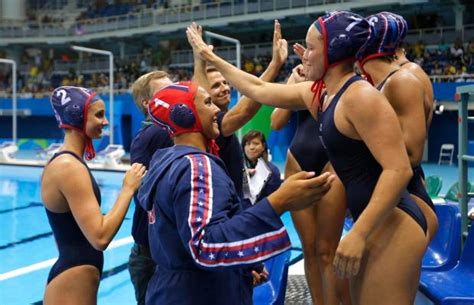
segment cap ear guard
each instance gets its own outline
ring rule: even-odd
[[[171,107],[170,112],[170,118],[173,123],[180,127],[185,128],[189,128],[193,127],[196,122],[196,118],[192,109],[185,104],[176,104]]]
[[[68,123],[73,126],[79,126],[83,124],[84,120],[84,107],[78,104],[69,104],[64,107],[63,113],[64,119],[64,120],[71,123]]]
[[[150,116],[156,124],[167,129],[168,132],[172,137],[183,133],[196,132],[202,132],[202,126],[194,105],[194,101],[198,88],[197,84],[190,82],[178,82],[167,86],[156,92],[148,106]]]
[[[343,33],[336,36],[329,42],[328,47],[328,52],[332,53],[333,52],[337,49],[342,48],[347,48],[351,46],[351,39],[347,34]]]
[[[347,11],[335,11],[318,18],[313,24],[323,37],[323,43],[325,48],[326,68],[328,68],[348,60],[355,60],[355,54],[359,49],[367,40],[369,36],[368,30],[369,26],[368,22],[361,16]]]

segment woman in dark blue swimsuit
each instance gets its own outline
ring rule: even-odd
[[[369,83],[355,76],[353,69],[356,52],[368,41],[369,23],[358,15],[349,12],[337,11],[319,18],[309,29],[306,38],[307,50],[304,55],[304,63],[307,68],[307,79],[315,80],[313,84],[303,83],[292,85],[281,85],[262,82],[255,77],[237,69],[214,54],[211,49],[188,28],[188,40],[199,55],[212,64],[243,94],[257,101],[277,107],[291,109],[320,109],[323,145],[327,148],[329,159],[337,174],[345,186],[348,206],[355,220],[353,227],[339,243],[333,264],[339,277],[350,278],[352,304],[375,305],[404,305],[413,304],[418,285],[422,257],[427,247],[426,231],[427,227],[425,215],[406,191],[406,187],[413,174],[406,150],[400,125],[396,115],[386,98]],[[324,89],[329,97],[319,106],[319,98]]]
[[[413,176],[406,188],[425,215],[428,223],[428,237],[430,241],[437,231],[438,223],[433,203],[426,190],[424,183],[424,176],[421,165],[429,118],[426,114],[425,103],[425,87],[418,77],[406,69],[402,69],[395,59],[396,49],[403,37],[405,23],[402,21],[403,17],[387,12],[382,12],[366,18],[374,29],[371,33],[369,42],[358,52],[359,65],[376,87],[389,101],[396,113],[400,122],[407,151],[413,170]]]
[[[292,219],[303,247],[305,275],[314,304],[340,304],[350,304],[348,286],[342,281],[338,280],[333,270],[332,263],[334,256],[342,231],[346,208],[345,189],[338,178],[333,183],[330,191],[315,205],[303,210],[291,212]],[[296,112],[297,118],[297,126],[296,131],[287,153],[287,158],[285,166],[285,178],[301,171],[313,171],[319,174],[327,171],[334,172],[329,162],[327,154],[320,140],[319,124],[308,110],[301,110]],[[272,112],[271,125],[273,129],[280,129],[290,120],[291,110],[277,108]]]
[[[118,230],[128,209],[132,197],[145,173],[145,168],[139,164],[134,164],[124,177],[122,189],[113,208],[104,216],[100,209],[101,197],[99,187],[83,158],[84,152],[88,161],[95,155],[91,139],[101,137],[103,127],[108,124],[105,114],[105,104],[94,92],[78,87],[60,87],[55,89],[51,97],[51,103],[60,127],[65,129],[64,144],[59,151],[48,163],[43,172],[41,184],[41,195],[56,242],[59,253],[59,257],[49,273],[43,304],[96,304],[97,292],[103,265],[103,252]]]

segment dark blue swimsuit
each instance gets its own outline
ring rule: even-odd
[[[50,224],[54,235],[59,253],[59,258],[53,266],[49,274],[47,283],[49,284],[56,276],[70,268],[81,265],[90,265],[95,266],[102,274],[103,262],[103,252],[93,248],[80,229],[71,212],[61,213],[55,213],[45,209]],[[101,203],[101,196],[99,187],[86,164],[80,157],[69,151],[61,151],[53,156],[49,162],[51,163],[57,156],[64,154],[70,154],[86,166],[89,172],[95,196],[99,204]]]
[[[348,206],[355,222],[368,205],[382,170],[381,166],[375,159],[368,148],[363,141],[352,139],[339,132],[335,125],[334,116],[336,106],[341,96],[350,85],[356,81],[362,81],[362,77],[354,76],[345,83],[324,112],[320,112],[320,125],[323,142],[328,152],[329,159],[339,177],[345,186]],[[402,192],[400,200],[397,207],[409,214],[421,227],[426,234],[427,226],[426,220],[422,212],[406,190]]]
[[[426,190],[424,183],[425,176],[421,165],[416,165],[418,166],[413,167],[413,175],[407,186],[407,189],[409,193],[418,197],[422,200],[435,212],[434,204]],[[388,78],[400,70],[395,70],[388,74],[386,78],[376,87],[380,92]]]
[[[328,159],[326,151],[322,145],[320,139],[319,124],[312,116],[309,111],[305,110],[297,111],[297,128],[294,136],[289,148],[290,151],[300,166],[303,171],[313,171],[317,174],[320,174],[327,163]]]

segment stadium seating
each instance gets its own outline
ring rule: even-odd
[[[461,245],[461,215],[457,206],[450,205],[435,205],[436,213],[439,225],[437,232],[427,249],[422,261],[422,269],[432,271],[444,271],[453,268],[456,264],[459,258],[459,253]]]
[[[458,264],[453,269],[445,271],[423,271],[420,280],[420,291],[436,304],[441,305],[474,305],[474,226],[473,225],[466,240],[462,254]]]

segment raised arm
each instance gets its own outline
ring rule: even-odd
[[[244,95],[260,103],[282,108],[297,110],[306,108],[305,99],[310,100],[312,97],[311,87],[312,83],[308,82],[291,85],[286,85],[270,83],[264,81],[252,75],[240,70],[222,59],[213,53],[211,48],[205,44],[200,35],[195,24],[193,24],[186,29],[188,40],[196,53],[204,60],[212,64],[221,72],[225,79]]]
[[[125,175],[123,182],[122,188],[114,205],[110,211],[105,215],[102,214],[93,190],[90,176],[87,170],[83,165],[76,161],[66,160],[68,158],[62,158],[62,160],[57,160],[55,165],[60,167],[53,178],[58,184],[60,191],[67,201],[73,216],[85,236],[94,248],[101,251],[105,250],[117,232],[122,222],[129,207],[132,196],[139,186],[142,178],[145,174],[145,167],[137,163],[133,164],[131,168]]]
[[[346,123],[341,125],[346,125],[346,134],[351,137],[363,140],[376,160],[382,166],[382,172],[367,206],[347,235],[342,239],[336,252],[334,263],[339,275],[348,276],[357,274],[368,237],[386,218],[391,213],[398,203],[402,192],[405,188],[412,174],[411,168],[403,140],[401,129],[396,114],[384,96],[374,88],[365,82],[357,82],[352,90],[347,92],[340,109],[341,117],[346,118]],[[336,125],[338,120],[336,112]],[[347,127],[349,125],[354,128]]]
[[[208,92],[211,90],[210,85],[208,80],[206,71],[207,65],[205,61],[196,53],[194,49],[193,48],[194,68],[193,80],[196,82]],[[202,27],[196,25],[196,33],[202,37]],[[214,47],[210,46],[208,46],[212,49]]]
[[[224,136],[228,136],[232,134],[244,125],[251,119],[253,118],[260,108],[261,104],[245,96],[243,96],[234,107],[227,112],[223,118],[222,123],[221,131]],[[272,82],[278,75],[282,66],[285,64],[288,54],[288,45],[285,39],[282,39],[281,31],[281,27],[278,21],[276,19],[274,25],[273,40],[272,59],[267,68],[260,77],[261,80],[267,82]]]

